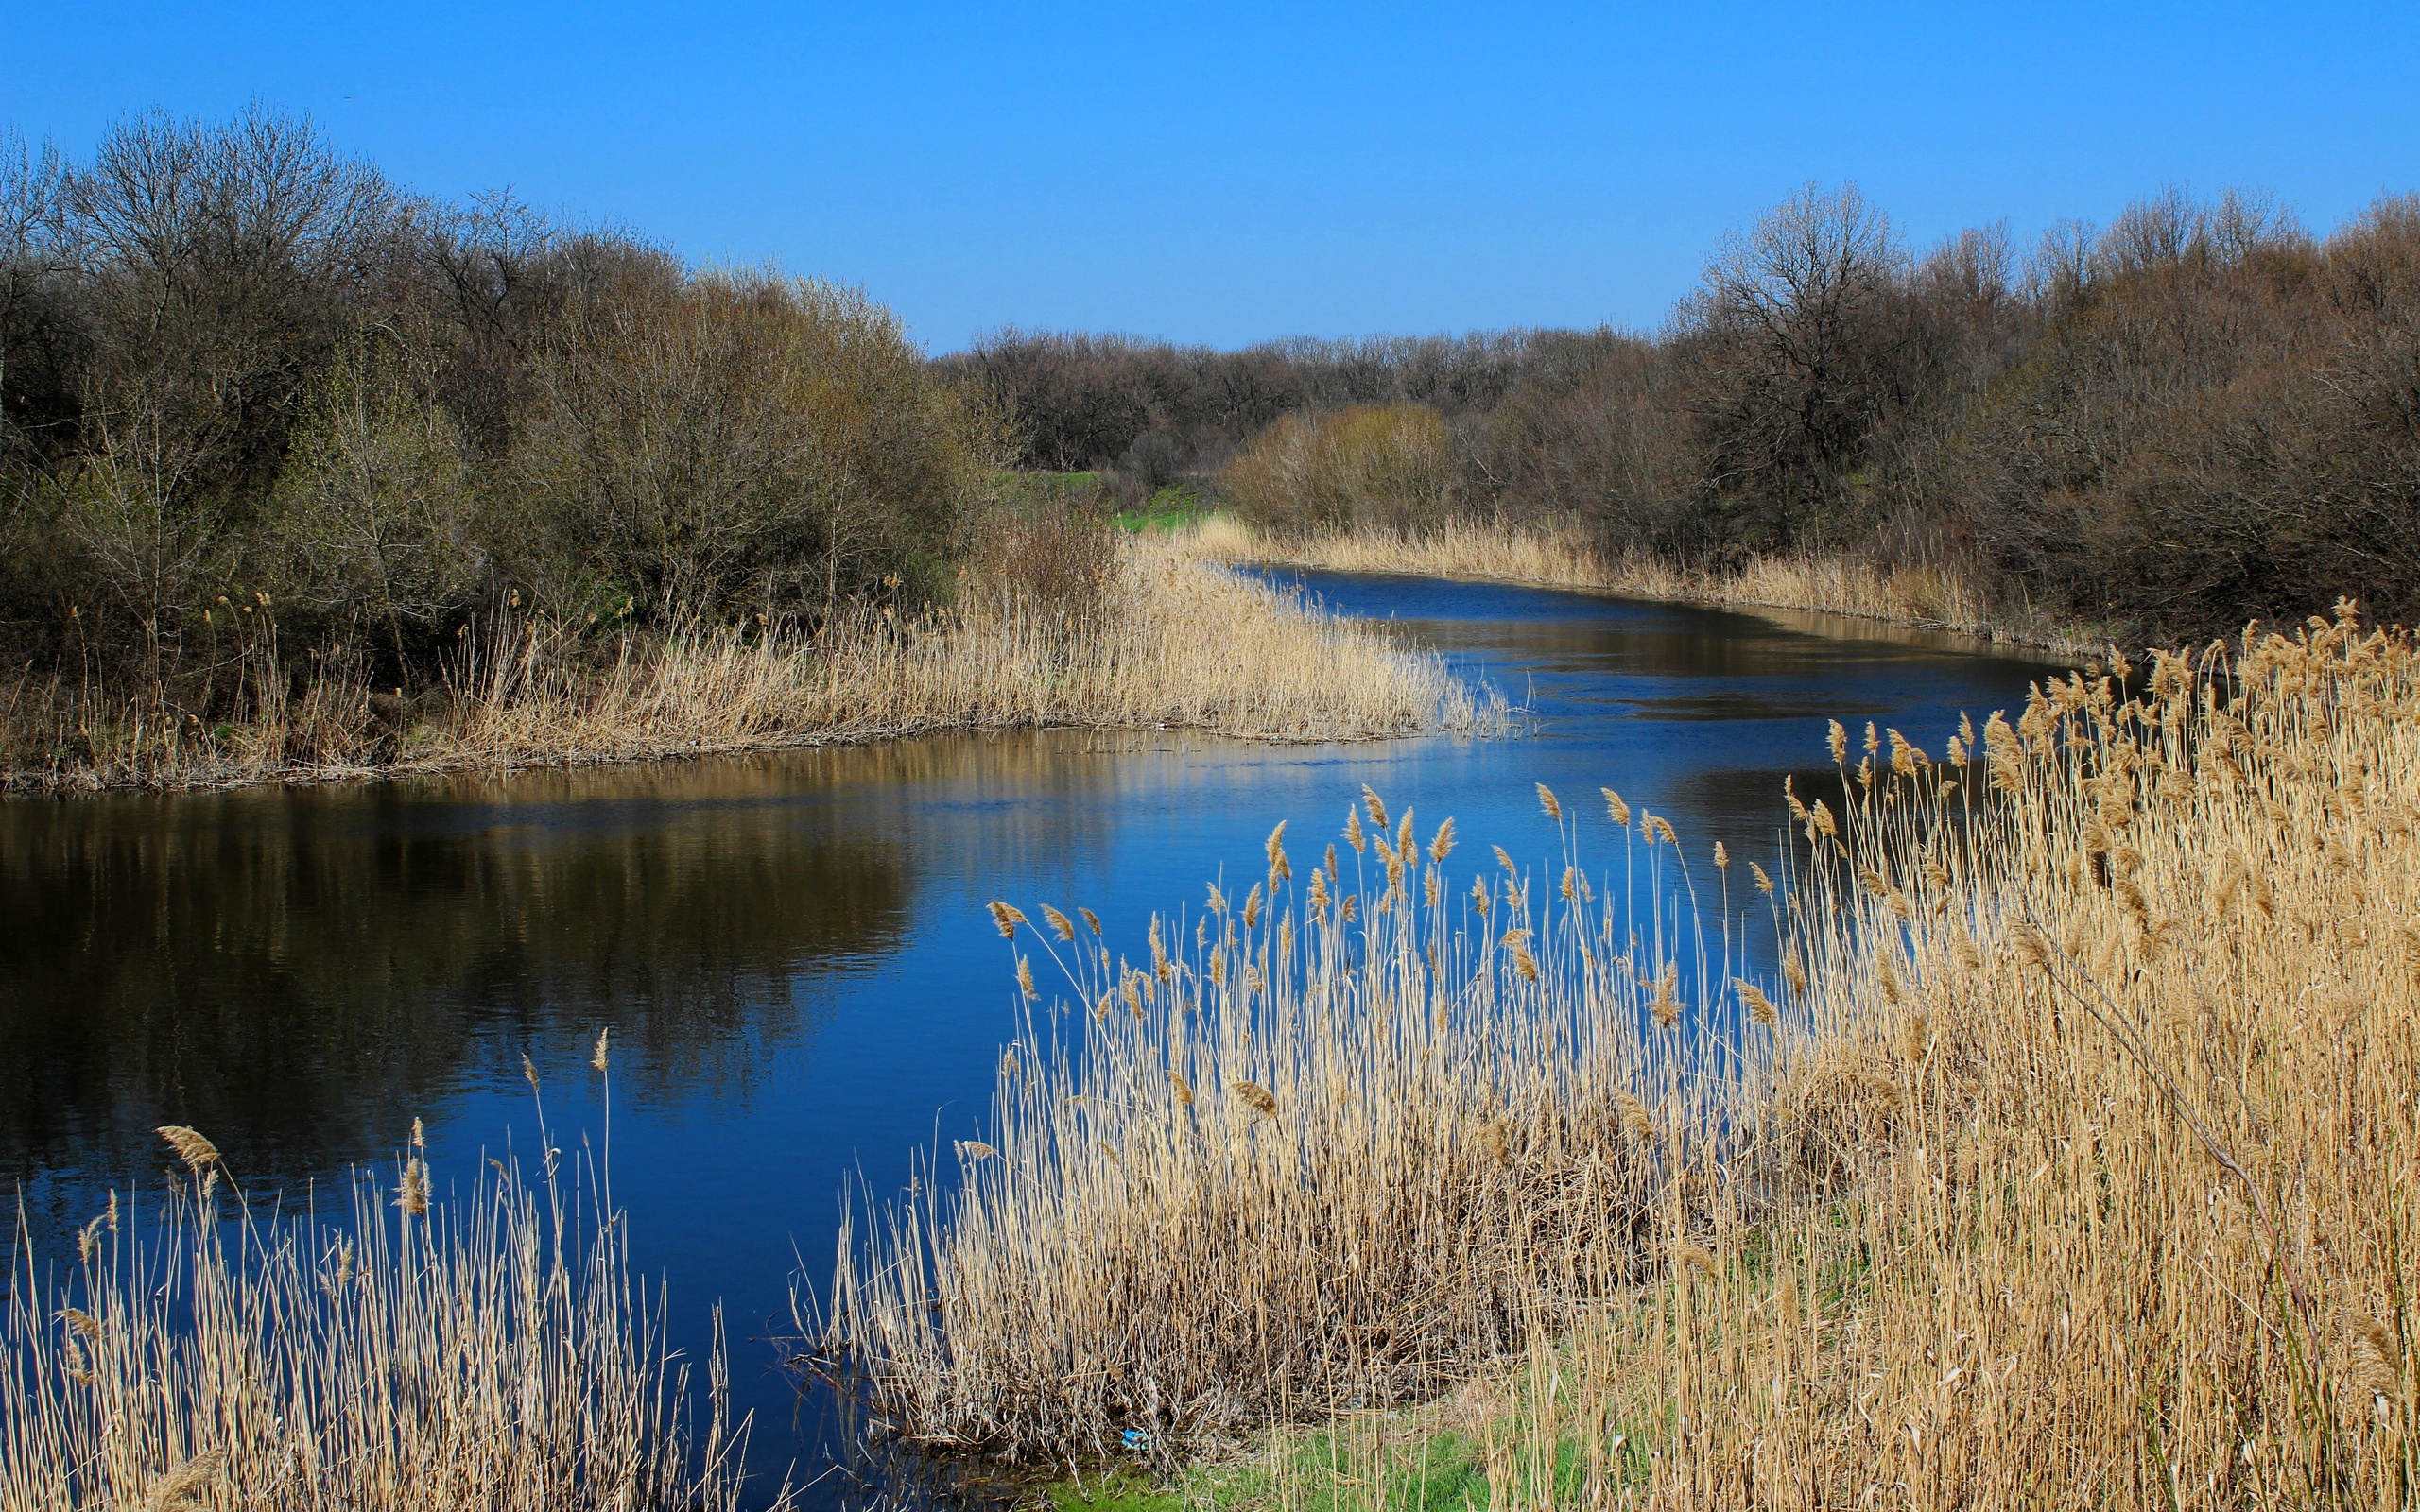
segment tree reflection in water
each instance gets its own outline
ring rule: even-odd
[[[745,1100],[774,1048],[812,1033],[817,983],[898,949],[915,905],[919,839],[918,816],[937,816],[900,795],[941,786],[988,808],[1083,778],[1036,742],[931,741],[767,758],[438,782],[0,805],[0,1169],[20,1179],[117,1177],[159,1163],[151,1128],[165,1122],[203,1127],[244,1155],[251,1177],[294,1180],[389,1153],[412,1118],[468,1083],[516,1075],[525,1052],[543,1064],[575,1057],[610,1024],[625,1095],[640,1101]],[[1090,804],[1041,804],[1058,833],[1046,837],[986,825],[993,847],[1067,843],[1067,819]]]

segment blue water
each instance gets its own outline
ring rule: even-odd
[[[1542,591],[1381,576],[1308,575],[1304,583],[1334,609],[1384,621],[1528,710],[1517,737],[1270,747],[1175,732],[962,737],[576,773],[0,806],[0,1174],[23,1193],[35,1241],[51,1252],[112,1185],[156,1186],[167,1159],[151,1127],[184,1123],[209,1133],[251,1194],[297,1198],[356,1161],[391,1158],[423,1117],[440,1179],[469,1179],[486,1152],[538,1146],[523,1055],[538,1066],[556,1144],[601,1133],[598,1080],[585,1063],[600,1027],[614,1031],[614,1195],[631,1214],[639,1263],[670,1285],[678,1337],[701,1351],[712,1302],[728,1309],[738,1404],[757,1414],[752,1460],[767,1476],[819,1474],[833,1449],[820,1404],[797,1398],[770,1340],[790,1331],[790,1293],[828,1283],[843,1186],[896,1193],[918,1145],[977,1135],[1016,1000],[1011,954],[981,911],[990,900],[1092,906],[1132,955],[1154,910],[1198,909],[1207,879],[1259,874],[1261,842],[1281,818],[1297,859],[1318,855],[1366,782],[1429,830],[1454,816],[1463,874],[1495,845],[1544,869],[1561,853],[1533,785],[1551,785],[1612,854],[1599,787],[1669,817],[1695,858],[1721,839],[1739,859],[1774,862],[1786,773],[1808,790],[1825,775],[1824,719],[1893,725],[1937,752],[1961,713],[2014,707],[2044,668],[1943,637],[1809,617],[1771,618]]]

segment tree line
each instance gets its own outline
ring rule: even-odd
[[[482,608],[536,604],[566,623],[618,628],[756,614],[811,620],[848,599],[941,597],[1006,454],[998,423],[969,388],[937,374],[890,313],[853,288],[759,272],[698,270],[632,233],[562,226],[500,195],[449,205],[406,192],[299,119],[258,109],[228,123],[131,117],[81,161],[0,140],[0,649],[22,668],[141,679],[199,713],[225,653],[272,615],[288,640],[358,662],[378,684],[425,681]]]
[[[2257,196],[2161,193],[2133,204],[2105,230],[2065,223],[2022,253],[2003,225],[1966,231],[1918,252],[1858,190],[1808,188],[1717,249],[1700,285],[1655,333],[1529,331],[1424,340],[1284,343],[1225,353],[1115,337],[1004,333],[948,363],[1016,416],[1029,466],[1113,466],[1151,482],[1188,467],[1218,476],[1227,502],[1270,528],[1416,527],[1456,516],[1582,532],[1605,545],[1717,566],[1753,554],[1806,550],[1948,560],[2012,599],[2147,635],[2224,633],[2254,618],[2294,620],[2349,593],[2382,616],[2420,620],[2420,197],[2388,197],[2323,238]]]
[[[259,109],[224,123],[130,117],[81,161],[0,139],[0,653],[14,675],[115,679],[209,718],[219,669],[273,618],[282,635],[382,686],[432,682],[471,621],[525,605],[611,638],[710,618],[814,625],[849,603],[935,604],[980,553],[1034,565],[1069,553],[1014,549],[1076,492],[1014,487],[1008,471],[1106,471],[1137,494],[1189,477],[1268,527],[1418,530],[1453,517],[1551,529],[1703,565],[1800,549],[1947,560],[2029,605],[2149,634],[2221,633],[2253,617],[2297,618],[2349,593],[2384,618],[2420,619],[2420,198],[2387,198],[2324,237],[2256,197],[2153,195],[2101,230],[2066,224],[2022,253],[2001,226],[1968,231],[1919,251],[1856,189],[1807,189],[1716,250],[1698,287],[1657,332],[1521,330],[1449,337],[1281,341],[1227,352],[1115,335],[1004,331],[931,360],[861,291],[768,272],[697,269],[632,232],[562,225],[502,195],[446,204],[402,189],[298,119]]]
[[[1248,441],[1285,416],[1409,402],[1452,417],[1493,410],[1524,382],[1591,371],[1624,343],[1610,332],[1515,331],[1424,337],[1293,338],[1227,352],[1112,334],[1027,332],[1011,327],[978,337],[967,351],[937,359],[939,369],[986,394],[1012,416],[1020,465],[1044,472],[1108,469],[1154,488],[1182,475],[1213,472]]]

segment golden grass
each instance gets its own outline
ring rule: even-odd
[[[3,699],[9,743],[6,786],[40,790],[193,786],[615,761],[898,737],[945,730],[995,730],[1056,726],[1194,729],[1271,741],[1365,739],[1434,730],[1484,730],[1502,723],[1501,701],[1453,678],[1438,658],[1394,645],[1381,630],[1321,611],[1294,595],[1209,566],[1153,537],[1124,541],[1098,606],[1067,612],[999,588],[974,591],[957,612],[908,621],[870,610],[852,613],[812,637],[723,626],[599,649],[562,624],[522,617],[489,626],[456,662],[445,707],[428,715],[382,717],[362,679],[337,673],[311,679],[300,696],[252,698],[253,718],[217,733],[137,703],[99,713],[67,690],[19,685]],[[285,687],[283,666],[267,655],[252,675],[265,687]]]
[[[1778,608],[1844,615],[2066,651],[2087,650],[2086,639],[2032,614],[1995,606],[1970,576],[1931,561],[1881,567],[1853,556],[1793,554],[1760,557],[1726,569],[1681,567],[1643,551],[1611,556],[1572,533],[1454,522],[1417,531],[1359,530],[1275,538],[1226,514],[1208,517],[1180,540],[1206,560],[1466,578],[1610,593],[1635,597],[1745,608]]]
[[[1066,1454],[1114,1445],[1129,1424],[1167,1445],[1216,1445],[1240,1427],[1475,1387],[1446,1416],[1471,1427],[1495,1506],[2407,1507],[2420,1492],[2420,1269],[2411,1231],[2420,1103],[2420,665],[2410,635],[2365,633],[2345,610],[2297,633],[2039,690],[2018,721],[1965,730],[1936,758],[1885,731],[1836,736],[1846,811],[1793,798],[1783,970],[1757,984],[1773,1022],[1695,938],[1653,935],[1656,890],[1684,881],[1675,846],[1651,846],[1637,914],[1544,874],[1519,896],[1505,869],[1448,925],[1423,856],[1366,879],[1351,926],[1273,874],[1277,902],[1211,910],[1201,945],[1138,982],[1143,1019],[1082,938],[1083,991],[1113,983],[1103,1028],[1062,1057],[1029,1032],[1002,1075],[994,1137],[949,1198],[925,1194],[844,1259],[830,1339],[893,1429],[912,1441]],[[1384,1505],[1380,1476],[1326,1486],[1334,1504]],[[1652,821],[1635,815],[1620,838],[1626,874]],[[1270,1091],[1274,1117],[1236,1094],[1244,1079]]]
[[[544,1181],[533,1188],[507,1166],[456,1202],[433,1194],[416,1144],[390,1187],[356,1173],[343,1221],[254,1215],[227,1191],[217,1152],[194,1130],[163,1130],[194,1175],[163,1213],[143,1217],[112,1195],[64,1267],[24,1257],[0,1325],[0,1503],[14,1512],[76,1512],[97,1507],[418,1512],[473,1506],[527,1512],[643,1507],[734,1508],[739,1493],[739,1429],[726,1421],[720,1335],[709,1365],[712,1416],[702,1443],[692,1438],[685,1369],[666,1346],[662,1306],[630,1272],[621,1215],[599,1211],[594,1183],[559,1177],[551,1152]]]

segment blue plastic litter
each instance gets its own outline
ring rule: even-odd
[[[1138,1450],[1148,1448],[1150,1442],[1150,1436],[1147,1432],[1135,1429],[1128,1429],[1123,1432],[1123,1440],[1125,1447],[1131,1450]]]

